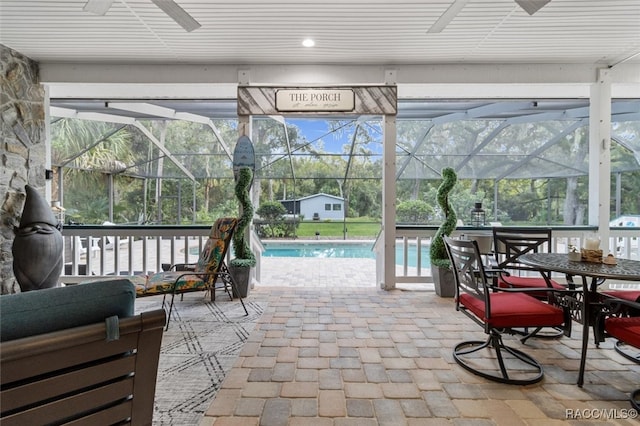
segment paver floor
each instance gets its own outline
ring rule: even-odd
[[[629,391],[640,386],[640,366],[617,355],[610,340],[596,348],[591,342],[584,388],[576,386],[581,339],[580,328],[575,326],[572,336],[559,339],[531,339],[523,346],[516,337],[506,336],[507,343],[532,355],[544,365],[545,377],[541,383],[527,386],[517,386],[494,383],[468,373],[456,364],[451,353],[453,346],[460,341],[486,337],[479,326],[454,309],[453,300],[440,298],[430,291],[379,290],[375,285],[375,267],[349,261],[348,271],[335,263],[333,267],[296,259],[277,265],[264,262],[262,271],[264,282],[254,288],[249,297],[268,301],[268,307],[202,420],[200,425],[336,425],[510,425],[589,424],[639,424],[630,417]]]

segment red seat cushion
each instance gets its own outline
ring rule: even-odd
[[[605,322],[605,330],[612,336],[630,345],[640,348],[640,317],[610,317]]]
[[[613,297],[626,300],[633,302],[640,302],[640,291],[604,291],[606,292],[602,292],[602,293],[607,295]]]
[[[498,285],[504,288],[508,287],[519,288],[534,288],[538,287],[543,288],[548,288],[546,280],[542,277],[534,277],[512,276],[505,277],[501,275],[498,279]],[[553,288],[558,289],[563,289],[565,288],[556,282],[557,281],[552,280],[551,281]]]
[[[472,312],[484,322],[495,328],[561,326],[564,321],[564,315],[562,309],[556,307],[529,296],[523,293],[513,293],[499,292],[490,294],[491,314],[491,319],[487,319],[484,300],[479,299],[469,294],[462,294],[460,297],[460,303]]]
[[[498,278],[498,286],[504,288],[548,288],[546,280],[542,277],[536,277],[510,276],[506,277],[501,274]],[[528,295],[545,301],[549,295],[545,292],[529,292]],[[555,281],[551,280],[552,287],[560,290],[565,288]]]

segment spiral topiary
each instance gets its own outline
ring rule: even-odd
[[[245,238],[247,229],[253,218],[254,211],[249,192],[253,176],[251,168],[247,167],[241,167],[238,171],[238,177],[235,188],[235,194],[241,206],[241,215],[239,219],[237,228],[233,236],[233,246],[235,258],[230,261],[231,265],[238,267],[253,267],[256,263],[256,259],[254,254],[251,250],[248,243]]]
[[[443,237],[448,236],[456,229],[457,218],[455,212],[449,202],[448,195],[455,185],[457,180],[457,176],[453,168],[443,168],[442,175],[443,180],[438,189],[437,194],[437,201],[443,212],[445,219],[437,231],[432,240],[430,250],[430,260],[432,265],[439,267],[448,268],[450,264],[446,250]]]

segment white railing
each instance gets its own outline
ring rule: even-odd
[[[175,227],[177,228],[148,226],[142,227],[105,226],[101,227],[63,227],[63,234],[65,242],[65,269],[61,278],[62,282],[70,283],[85,280],[89,274],[93,278],[117,275],[129,275],[160,271],[163,263],[170,264],[195,262],[208,234],[208,228]],[[193,246],[193,256],[190,251]]]
[[[87,275],[94,275],[90,278],[109,277],[118,274],[128,275],[161,271],[163,264],[195,263],[211,228],[206,226],[70,226],[63,229],[65,244],[65,269],[61,278],[62,282],[71,283],[87,280]],[[404,228],[398,227],[396,231],[397,261],[395,278],[397,283],[433,283],[430,270],[430,263],[427,255],[436,227]],[[610,228],[609,249],[618,257],[640,260],[639,242],[640,230],[632,228]],[[566,252],[569,244],[581,247],[584,236],[596,228],[563,228],[553,228],[553,252]],[[260,283],[261,257],[264,248],[256,234],[252,231],[251,246],[257,258],[253,279]],[[455,231],[454,236],[463,235],[468,238],[484,237],[486,243],[491,234],[491,228],[483,229],[460,229]],[[374,246],[378,271],[382,271],[383,258],[379,238]],[[489,244],[485,252],[490,252],[490,237]],[[232,250],[228,250],[227,257],[231,256]]]
[[[429,259],[425,257],[423,249],[417,251],[417,247],[428,248],[437,229],[436,227],[405,228],[399,227],[396,231],[396,243],[397,251],[400,255],[396,260],[396,283],[434,284],[431,274]],[[610,228],[609,251],[620,258],[640,260],[639,242],[640,238],[640,230],[632,228],[615,228]],[[598,229],[590,227],[575,228],[559,227],[552,229],[552,252],[567,253],[569,244],[582,248],[582,242],[586,235]],[[482,239],[479,242],[481,250],[485,247],[484,253],[489,253],[491,249],[491,228],[485,229],[457,229],[452,236],[463,236],[467,238]],[[374,246],[376,253],[377,271],[383,271],[383,260],[380,237]]]
[[[210,232],[210,226],[115,226],[69,226],[63,228],[65,266],[60,280],[64,283],[75,283],[91,279],[121,275],[147,274],[162,270],[164,265],[170,265],[178,263],[195,263]],[[251,245],[258,258],[255,280],[259,280],[260,255],[263,249],[259,241]],[[231,257],[232,247],[227,251],[227,260]],[[258,240],[254,235],[253,240]]]

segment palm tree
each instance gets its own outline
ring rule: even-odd
[[[131,136],[126,126],[108,123],[69,119],[62,119],[52,124],[52,165],[63,170],[63,185],[65,197],[64,202],[69,214],[77,214],[76,219],[83,221],[93,221],[106,218],[109,210],[104,211],[102,215],[97,212],[90,213],[89,206],[103,205],[108,210],[107,176],[120,173],[129,165],[133,164],[134,159],[131,147]]]

